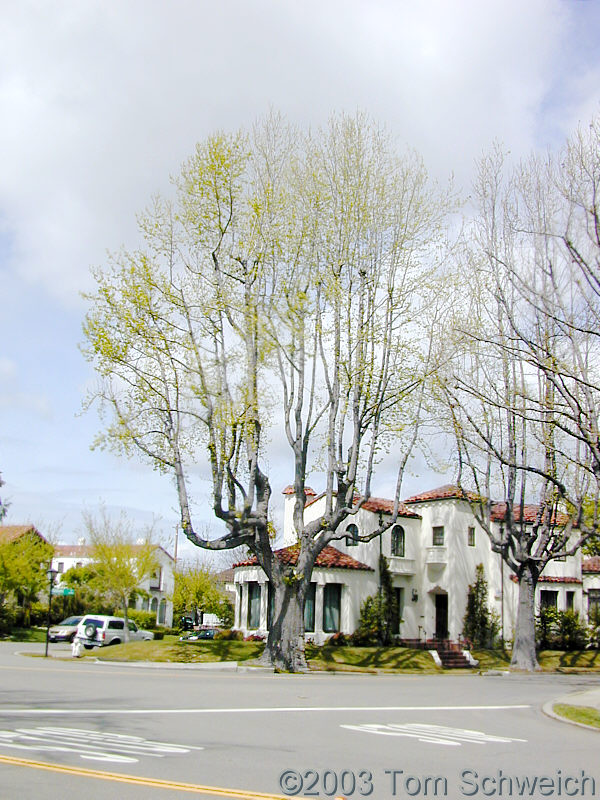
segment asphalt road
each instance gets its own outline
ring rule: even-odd
[[[220,672],[99,664],[84,660],[61,661],[15,654],[19,651],[43,653],[43,646],[0,643],[0,800],[42,800],[69,797],[109,800],[159,800],[186,797],[251,797],[251,793],[304,797],[370,797],[376,800],[394,797],[495,797],[600,796],[600,734],[546,718],[540,707],[550,699],[600,683],[597,676],[538,675],[530,676],[387,676],[320,674],[298,676]],[[54,644],[51,653],[66,648]]]

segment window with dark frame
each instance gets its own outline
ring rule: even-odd
[[[359,543],[359,533],[357,525],[352,523],[347,526],[346,531],[346,544],[348,547],[357,546]]]
[[[404,530],[401,526],[397,525],[393,527],[391,534],[391,556],[404,557],[405,555],[405,534]]]
[[[333,633],[340,630],[341,607],[341,584],[327,584],[324,586],[323,599],[323,631],[327,633]]]
[[[468,546],[471,547],[475,547],[475,527],[473,526],[469,526],[468,529]]]
[[[540,590],[540,608],[543,609],[549,608],[558,609],[558,591],[552,590]]]
[[[432,542],[433,546],[444,546],[444,526],[434,526],[432,529]]]
[[[248,582],[248,598],[247,621],[247,627],[250,629],[255,629],[259,627],[260,623],[260,609],[261,595],[260,584],[255,581],[253,582]]]

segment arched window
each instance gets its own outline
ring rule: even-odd
[[[159,608],[158,619],[158,624],[165,624],[166,612],[166,600],[164,597],[160,602]]]
[[[357,546],[359,542],[359,534],[358,527],[352,523],[347,526],[346,531],[346,544],[348,547],[353,546]]]
[[[392,528],[391,537],[391,556],[404,557],[405,555],[405,534],[404,530],[401,526],[397,525]]]

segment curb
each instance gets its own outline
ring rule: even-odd
[[[581,693],[582,692],[571,695],[563,696],[547,702],[542,707],[542,711],[545,715],[562,723],[564,723],[590,731],[600,733],[600,728],[595,727],[571,720],[554,712],[553,707],[556,704],[560,702],[570,705],[577,706],[581,704],[572,701],[574,698],[585,694],[585,692]]]
[[[134,662],[107,660],[96,658],[93,663],[101,664],[104,666],[110,666],[149,669],[166,669],[207,671],[222,672],[255,673],[262,672],[274,674],[274,669],[267,667],[261,667],[241,666],[236,662],[200,662],[192,663],[170,662],[144,662],[140,661]]]

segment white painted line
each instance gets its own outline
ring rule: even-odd
[[[58,716],[93,715],[129,715],[208,714],[281,713],[364,712],[432,711],[507,710],[526,709],[531,708],[531,704],[512,704],[510,705],[460,705],[426,706],[369,706],[317,707],[264,707],[176,709],[86,709],[78,707],[77,709],[0,709],[0,717],[8,715],[54,715]]]
[[[393,724],[339,725],[342,728],[365,733],[381,735],[415,738],[422,742],[450,746],[461,746],[461,744],[474,744],[528,742],[524,739],[497,736],[478,731],[421,723]]]
[[[187,754],[192,750],[201,751],[203,747],[172,744],[150,740],[146,740],[139,736],[95,731],[82,729],[53,727],[40,727],[36,728],[19,728],[15,730],[0,730],[0,748],[35,751],[49,753],[53,752],[74,753],[87,760],[120,763],[137,763],[142,756],[160,758],[167,756]]]

